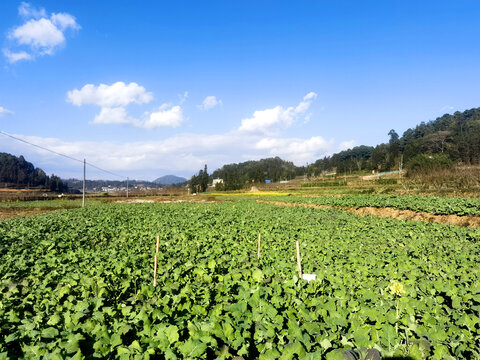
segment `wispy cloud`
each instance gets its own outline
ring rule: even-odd
[[[351,149],[356,146],[356,141],[354,140],[348,140],[350,141],[345,141],[341,142],[338,146],[338,151],[341,151]]]
[[[32,60],[39,56],[49,55],[53,55],[58,48],[65,45],[66,41],[65,34],[66,30],[79,30],[80,26],[76,21],[75,17],[67,13],[51,13],[49,17],[44,8],[37,9],[33,7],[28,3],[22,2],[18,9],[19,14],[25,22],[8,32],[7,38],[9,45],[3,49],[3,54],[11,64],[23,60]]]
[[[7,109],[1,106],[0,107],[0,117],[1,117],[13,114],[13,111]]]
[[[186,91],[182,94],[178,94],[179,104],[183,104],[188,98],[189,94],[188,91]]]
[[[440,111],[445,112],[450,112],[455,109],[454,108],[453,106],[442,106],[444,107],[440,108]]]
[[[216,96],[208,96],[203,100],[202,104],[198,105],[197,107],[202,110],[208,110],[213,108],[217,106],[222,104],[222,100],[216,98]]]
[[[26,2],[22,2],[18,8],[18,12],[20,16],[26,19],[32,18],[36,19],[43,18],[47,17],[47,14],[44,8],[35,8],[30,4]]]

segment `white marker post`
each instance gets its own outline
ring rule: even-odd
[[[302,277],[302,269],[301,265],[300,248],[299,241],[296,241],[296,245],[297,263],[298,273],[300,280]]]
[[[259,232],[258,236],[257,247],[257,255],[258,259],[260,259],[260,255],[261,243],[261,235]]]
[[[302,271],[301,261],[300,250],[300,246],[299,241],[296,241],[296,245],[297,261],[297,265],[299,277],[299,279],[303,279],[309,282],[309,281],[316,280],[316,274],[303,274]]]
[[[156,244],[156,250],[154,258],[154,279],[153,286],[156,287],[157,283],[157,257],[159,249],[159,241],[160,237],[157,235]]]

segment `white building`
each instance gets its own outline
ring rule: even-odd
[[[213,179],[212,186],[216,186],[214,185],[221,183],[223,184],[224,183],[223,179],[219,178],[215,179]]]

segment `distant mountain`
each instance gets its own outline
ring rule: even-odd
[[[186,178],[180,177],[173,175],[166,175],[161,177],[160,177],[153,181],[154,183],[162,185],[173,185],[186,182],[187,180]]]

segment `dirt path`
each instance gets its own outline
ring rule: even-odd
[[[383,217],[406,220],[420,221],[443,224],[467,227],[476,227],[480,226],[480,216],[469,216],[447,215],[437,215],[425,212],[417,212],[409,210],[401,210],[390,208],[383,208],[367,207],[357,208],[322,205],[299,203],[293,203],[274,201],[257,200],[258,203],[262,203],[271,204],[279,206],[300,207],[307,207],[319,209],[339,209],[362,216],[372,215],[374,216]]]

